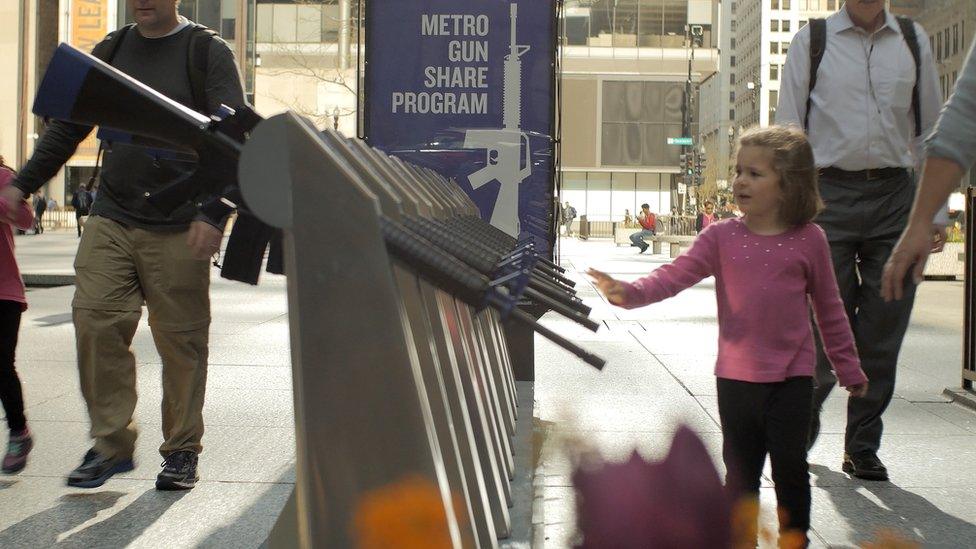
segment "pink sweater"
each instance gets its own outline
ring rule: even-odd
[[[718,377],[751,382],[777,382],[789,377],[814,375],[815,351],[808,306],[812,305],[828,357],[842,386],[858,385],[867,379],[861,368],[851,329],[837,286],[825,233],[819,226],[809,223],[775,236],[763,236],[752,233],[740,219],[729,219],[711,224],[702,231],[691,248],[672,263],[658,268],[649,275],[629,285],[624,307],[633,308],[664,300],[710,276],[715,276],[719,329],[719,347],[715,373]]]
[[[26,304],[25,290],[16,261],[14,253],[14,241],[11,226],[7,223],[0,222],[0,300],[15,301],[23,304],[23,308],[27,309]],[[25,201],[15,206],[18,208],[16,223],[18,228],[28,229],[32,226],[34,218],[31,206]],[[7,187],[12,182],[14,175],[9,169],[0,166],[0,189]],[[9,205],[5,200],[0,199],[0,215],[6,215]]]

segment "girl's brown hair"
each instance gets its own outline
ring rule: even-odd
[[[746,131],[739,139],[738,148],[749,146],[766,148],[772,155],[772,164],[779,178],[783,197],[781,212],[782,220],[791,225],[799,225],[812,221],[824,207],[818,188],[818,176],[812,148],[804,133],[796,127],[778,126],[771,126],[764,128],[755,127]]]

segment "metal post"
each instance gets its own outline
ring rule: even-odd
[[[973,223],[976,219],[976,189],[968,187],[966,192],[965,237],[965,286],[964,309],[964,337],[963,360],[961,381],[963,389],[973,391],[973,383],[976,379],[976,325],[976,307],[972,304],[976,289],[973,278],[976,273],[976,265],[974,265],[974,246],[976,246],[976,228]]]

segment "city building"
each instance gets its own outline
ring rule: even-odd
[[[736,133],[753,125],[766,126],[775,121],[775,112],[779,98],[780,82],[790,43],[798,30],[812,18],[825,18],[842,6],[841,0],[736,0],[736,27],[733,34],[736,40],[735,97]]]
[[[731,181],[732,167],[730,163],[735,134],[735,95],[734,86],[737,61],[734,32],[734,19],[737,5],[735,0],[723,0],[720,5],[719,26],[719,71],[710,75],[703,80],[700,87],[699,129],[701,146],[699,150],[706,162],[703,174],[703,183],[698,191],[700,199],[710,199],[727,190]]]
[[[656,212],[665,213],[691,204],[677,164],[684,147],[668,144],[668,138],[697,136],[697,120],[693,121],[689,136],[682,135],[684,100],[690,58],[693,87],[718,70],[718,0],[570,0],[565,3],[565,21],[561,52],[562,61],[561,104],[562,173],[561,200],[569,202],[590,221],[622,221],[625,209],[633,215],[645,201]],[[702,28],[701,47],[691,47],[690,24]],[[698,114],[693,92],[690,112]]]
[[[891,0],[891,9],[893,13],[912,17],[924,28],[929,37],[930,46],[939,76],[943,100],[947,100],[954,88],[976,33],[976,3],[971,0]],[[976,173],[972,172],[964,180],[970,185],[976,185]]]

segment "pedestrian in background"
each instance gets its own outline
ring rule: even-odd
[[[842,385],[857,397],[867,391],[867,378],[861,370],[849,321],[838,293],[825,234],[812,220],[820,208],[812,149],[801,131],[793,129],[773,127],[749,130],[740,137],[734,184],[735,197],[744,217],[712,223],[704,229],[687,252],[634,283],[624,283],[593,269],[588,272],[610,303],[630,309],[665,300],[710,276],[715,276],[719,329],[718,356],[715,368],[728,488],[758,509],[760,481],[767,453],[771,463],[781,521],[781,548],[806,546],[811,504],[807,451],[816,349],[807,309],[811,302],[828,355]],[[755,533],[757,517],[752,517],[747,531]]]
[[[35,192],[33,203],[34,213],[34,226],[35,234],[43,234],[43,227],[42,222],[43,216],[47,208],[47,201],[40,192]]]
[[[696,233],[700,233],[705,228],[709,225],[717,221],[718,219],[717,215],[714,210],[714,202],[707,200],[704,203],[704,211],[699,213],[696,217]]]
[[[567,236],[572,236],[572,224],[574,220],[577,216],[577,210],[567,201],[564,206],[563,211],[563,222],[565,226],[565,231]]]
[[[32,435],[28,427],[24,411],[24,403],[21,383],[15,368],[15,355],[22,312],[27,308],[25,290],[14,253],[14,242],[11,226],[27,229],[33,225],[33,213],[31,205],[22,197],[12,203],[0,197],[0,402],[3,406],[9,431],[8,445],[0,467],[3,473],[9,474],[18,472],[26,466],[28,456],[33,446]],[[4,159],[0,155],[0,190],[9,186],[14,177],[14,171],[5,164]]]
[[[816,221],[827,232],[836,277],[857,341],[863,368],[872,382],[867,397],[848,400],[843,470],[855,477],[870,480],[888,480],[888,470],[878,456],[883,429],[882,416],[893,396],[897,361],[914,302],[914,288],[907,288],[904,300],[886,303],[880,293],[883,267],[908,220],[914,190],[913,169],[922,163],[923,138],[932,128],[941,105],[941,92],[928,38],[921,26],[888,13],[882,1],[852,0],[826,19],[812,20],[796,34],[790,46],[782,80],[776,122],[805,128],[814,150],[825,208]],[[820,430],[820,410],[836,382],[824,355],[820,354],[810,439],[812,445]],[[929,232],[943,245],[947,220],[944,214],[937,220],[929,219]]]
[[[210,257],[219,250],[227,219],[210,219],[194,205],[211,197],[188,197],[185,205],[166,215],[145,198],[196,168],[180,161],[154,157],[138,146],[117,142],[104,149],[98,194],[92,205],[75,261],[76,281],[72,308],[82,393],[89,413],[93,446],[67,478],[67,485],[86,489],[100,486],[114,475],[132,470],[137,432],[133,416],[137,401],[135,356],[130,348],[145,304],[148,310],[150,330],[162,363],[162,428],[164,440],[158,450],[165,460],[155,482],[158,490],[186,490],[198,482],[198,460],[204,428],[202,412],[206,387],[210,315]],[[241,80],[230,47],[208,30],[178,15],[177,0],[129,1],[136,25],[123,27],[95,46],[94,54],[107,58],[111,65],[167,97],[204,114],[216,112],[223,104],[235,109],[245,104]],[[35,191],[60,170],[93,127],[56,121],[50,124],[12,186],[0,192],[8,201]]]
[[[643,253],[650,247],[644,240],[645,237],[650,237],[656,235],[656,215],[650,211],[649,204],[645,203],[641,205],[641,212],[638,213],[637,220],[641,227],[639,231],[631,234],[629,238],[632,244],[640,249],[639,253]]]
[[[89,192],[86,184],[82,184],[73,194],[71,205],[75,211],[77,235],[80,238],[85,221],[86,222],[90,212],[90,207],[92,202],[91,193]]]
[[[926,263],[930,253],[938,250],[938,241],[933,241],[930,220],[941,211],[942,206],[949,196],[958,186],[964,174],[976,164],[976,53],[976,42],[974,42],[954,90],[937,122],[935,130],[928,140],[928,153],[907,228],[894,249],[885,267],[882,285],[882,294],[885,300],[903,299],[905,284],[921,284]],[[912,279],[905,281],[905,274],[912,269]]]

